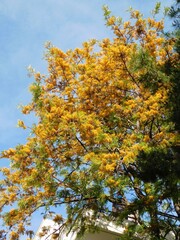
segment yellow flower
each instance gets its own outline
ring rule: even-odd
[[[26,129],[27,128],[22,120],[18,120],[18,127],[20,127],[24,129]]]

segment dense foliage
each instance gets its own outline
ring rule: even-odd
[[[51,211],[51,207],[63,204],[67,205],[67,225],[79,229],[82,235],[87,229],[95,227],[97,215],[114,223],[125,226],[124,239],[163,239],[171,232],[178,240],[178,220],[180,216],[178,198],[179,152],[178,132],[174,121],[174,96],[175,91],[173,79],[178,67],[178,54],[175,49],[176,37],[164,35],[163,21],[157,21],[153,18],[144,19],[140,12],[131,10],[131,21],[125,22],[111,15],[108,9],[104,8],[106,23],[114,33],[114,39],[93,40],[83,43],[83,47],[64,52],[50,44],[47,48],[46,59],[48,63],[48,69],[49,75],[45,76],[39,73],[34,73],[35,82],[30,87],[33,96],[30,104],[21,108],[24,114],[34,112],[38,119],[38,123],[31,126],[31,134],[27,139],[26,143],[3,152],[1,156],[10,159],[12,167],[0,169],[5,177],[1,182],[1,190],[0,203],[3,219],[7,227],[2,232],[1,239],[6,239],[8,230],[11,240],[17,239],[29,229],[27,224],[33,213],[38,209],[45,209],[46,214]],[[61,215],[55,215],[54,220],[58,222],[62,221]],[[87,217],[86,213],[90,208],[92,212],[91,220]],[[14,206],[11,210],[5,213],[6,206]],[[26,125],[20,120],[20,126],[26,130]],[[130,224],[125,221],[128,217],[132,220]]]

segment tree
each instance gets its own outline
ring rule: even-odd
[[[49,74],[45,76],[37,72],[33,73],[35,81],[31,86],[32,100],[30,104],[21,108],[24,115],[34,112],[39,122],[31,126],[31,134],[27,139],[26,143],[10,149],[3,152],[1,156],[10,159],[12,167],[0,169],[5,176],[1,183],[1,192],[0,201],[2,217],[9,231],[11,240],[18,239],[21,234],[25,234],[31,216],[37,209],[45,209],[45,214],[50,213],[51,207],[66,204],[67,212],[67,226],[78,229],[80,235],[87,230],[95,228],[96,219],[98,216],[122,225],[127,217],[131,218],[131,223],[123,225],[127,228],[123,236],[127,239],[164,239],[171,231],[178,240],[178,227],[177,223],[179,219],[178,195],[179,156],[175,150],[178,145],[178,135],[172,120],[173,101],[170,100],[173,87],[172,74],[167,71],[169,63],[173,69],[177,68],[178,56],[174,48],[176,41],[175,37],[166,37],[163,31],[163,21],[157,21],[153,18],[144,19],[140,12],[131,9],[130,13],[132,21],[124,22],[119,18],[112,16],[109,9],[105,7],[104,12],[107,25],[114,31],[114,39],[93,40],[83,43],[83,47],[65,52],[49,44],[46,56]],[[53,219],[59,223],[63,218],[57,214]],[[5,213],[3,209],[7,206],[14,206],[11,210]],[[90,208],[92,215],[89,219],[86,214]],[[26,125],[20,120],[20,126],[26,130]],[[2,232],[5,240],[7,235]]]
[[[173,26],[177,28],[178,29],[180,28],[180,24],[179,20],[180,16],[180,6],[179,8],[180,1],[178,0],[176,0],[173,6],[171,6],[169,13],[169,15],[172,19],[173,17]]]
[[[169,71],[171,73],[173,85],[171,96],[171,100],[173,107],[173,112],[172,119],[175,124],[175,128],[179,133],[180,129],[180,125],[179,121],[180,117],[180,98],[179,94],[180,90],[180,86],[179,82],[180,72],[178,62],[177,65],[175,67],[170,64],[167,64],[168,68],[167,71]],[[178,55],[179,57],[180,51],[180,24],[179,20],[180,16],[180,6],[179,8],[180,1],[178,0],[176,0],[175,4],[170,8],[169,15],[173,21],[173,23],[174,31],[170,34],[176,38],[176,43],[175,48],[176,52]]]

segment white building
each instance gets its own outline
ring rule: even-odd
[[[112,222],[108,222],[98,218],[96,221],[99,231],[94,233],[85,233],[84,237],[82,238],[78,238],[77,236],[77,232],[72,230],[68,232],[68,229],[64,227],[63,229],[63,223],[60,225],[49,219],[43,219],[43,220],[33,240],[85,240],[120,240],[123,233],[124,233],[125,229],[125,228],[121,226],[117,226]],[[167,240],[174,240],[175,238],[173,233],[168,233],[165,238]],[[124,223],[125,225],[133,222],[129,219],[125,222]],[[91,212],[88,212],[88,215],[91,216]],[[149,239],[148,235],[146,239]],[[44,233],[43,235],[40,233]]]
[[[60,226],[52,220],[48,219],[44,219],[41,224],[34,238],[34,240],[52,240],[53,238],[53,233],[59,235],[59,240],[78,240],[77,233],[72,231],[71,230],[68,234],[67,229],[61,229],[61,231],[58,230]],[[122,227],[117,227],[111,222],[107,224],[108,223],[103,222],[103,225],[101,222],[101,226],[98,232],[94,233],[86,233],[84,237],[81,239],[86,240],[119,240],[119,236],[124,232],[124,228]],[[45,234],[43,237],[41,234],[43,231]]]

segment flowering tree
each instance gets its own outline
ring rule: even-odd
[[[27,139],[26,143],[3,152],[1,157],[10,159],[12,167],[1,169],[4,177],[1,183],[1,194],[0,199],[1,215],[7,228],[2,231],[2,238],[6,239],[8,231],[11,240],[19,239],[20,235],[26,233],[28,223],[33,213],[39,209],[45,209],[47,215],[50,211],[52,206],[67,205],[67,225],[79,229],[80,234],[95,226],[97,215],[121,225],[127,217],[131,218],[131,224],[126,224],[124,235],[127,239],[147,239],[147,235],[152,239],[164,239],[169,232],[173,232],[174,236],[178,236],[178,230],[177,221],[179,217],[178,199],[177,195],[178,187],[178,141],[171,115],[172,105],[170,99],[173,87],[171,73],[168,69],[177,68],[178,56],[174,50],[175,38],[166,37],[163,33],[163,21],[156,21],[153,17],[146,19],[137,11],[130,11],[131,21],[125,22],[111,15],[108,9],[104,8],[106,23],[114,31],[114,39],[93,40],[83,43],[83,47],[65,52],[51,45],[47,47],[46,57],[49,75],[45,76],[39,73],[34,73],[35,82],[29,87],[33,97],[31,103],[21,109],[24,115],[34,112],[39,122],[31,126],[31,134]],[[85,214],[89,208],[93,211],[90,220]],[[62,222],[62,217],[58,214],[53,218],[57,222]],[[14,205],[10,211],[4,213],[4,207]],[[26,130],[26,125],[20,120],[20,126]]]

